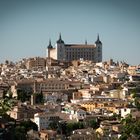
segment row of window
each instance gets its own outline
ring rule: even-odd
[[[76,55],[72,54],[74,55],[68,55],[65,57],[70,58],[94,58],[94,56],[92,55]]]
[[[52,86],[58,87],[62,87],[66,85],[64,84],[40,84],[36,86],[39,87],[52,87],[50,86],[54,87]]]
[[[83,53],[77,52],[66,52],[66,55],[74,55],[72,54],[77,55],[94,55],[96,53],[92,52],[81,52]]]
[[[87,53],[96,52],[93,50],[89,50],[81,51],[73,50],[71,51],[66,51],[66,53],[81,53],[79,54],[83,53]]]
[[[94,47],[92,48],[66,48],[67,51],[91,51],[92,49],[92,51],[96,49]]]
[[[41,87],[42,91],[43,90],[48,89],[65,89],[65,87]],[[36,89],[40,89],[40,87],[38,88]]]

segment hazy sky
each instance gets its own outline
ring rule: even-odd
[[[46,49],[50,38],[52,41],[52,45],[55,45],[56,41],[58,38],[60,32],[65,43],[84,43],[87,38],[87,42],[91,44],[95,42],[98,33],[100,34],[100,38],[103,44],[103,60],[107,60],[113,58],[114,60],[125,61],[130,64],[140,64],[140,0],[0,0],[0,62],[4,62],[6,59],[16,61],[23,59],[21,58],[37,56],[45,57],[46,53]]]

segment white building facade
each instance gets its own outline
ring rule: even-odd
[[[36,113],[34,116],[34,121],[37,125],[38,127],[38,131],[45,129],[47,129],[48,128],[50,123],[52,122],[56,122],[59,121],[59,116],[58,116],[54,114],[45,113],[47,114],[40,113],[42,114]]]

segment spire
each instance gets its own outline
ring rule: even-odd
[[[98,42],[100,39],[99,38],[99,34],[98,32],[97,38]]]
[[[95,43],[96,44],[102,44],[102,43],[99,38],[99,34],[97,35],[97,39]]]
[[[85,40],[85,45],[87,45],[87,40]]]
[[[61,33],[59,33],[59,40],[63,40],[61,38]]]
[[[64,43],[64,42],[61,37],[61,33],[59,34],[59,38],[57,42],[58,43]]]
[[[49,39],[49,42],[48,49],[54,48],[53,47],[51,44],[51,39]]]
[[[49,39],[49,44],[51,47],[51,39]]]

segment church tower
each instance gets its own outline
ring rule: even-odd
[[[65,60],[66,59],[65,50],[65,46],[64,42],[61,37],[61,33],[59,36],[59,38],[56,43],[57,55],[57,60]]]
[[[52,48],[53,50],[53,46],[51,44],[51,40],[49,40],[49,44],[47,48],[48,52],[48,58],[50,58],[50,52]]]
[[[102,43],[99,38],[99,34],[98,34],[96,42],[95,41],[96,47],[96,56],[97,62],[102,62]]]

